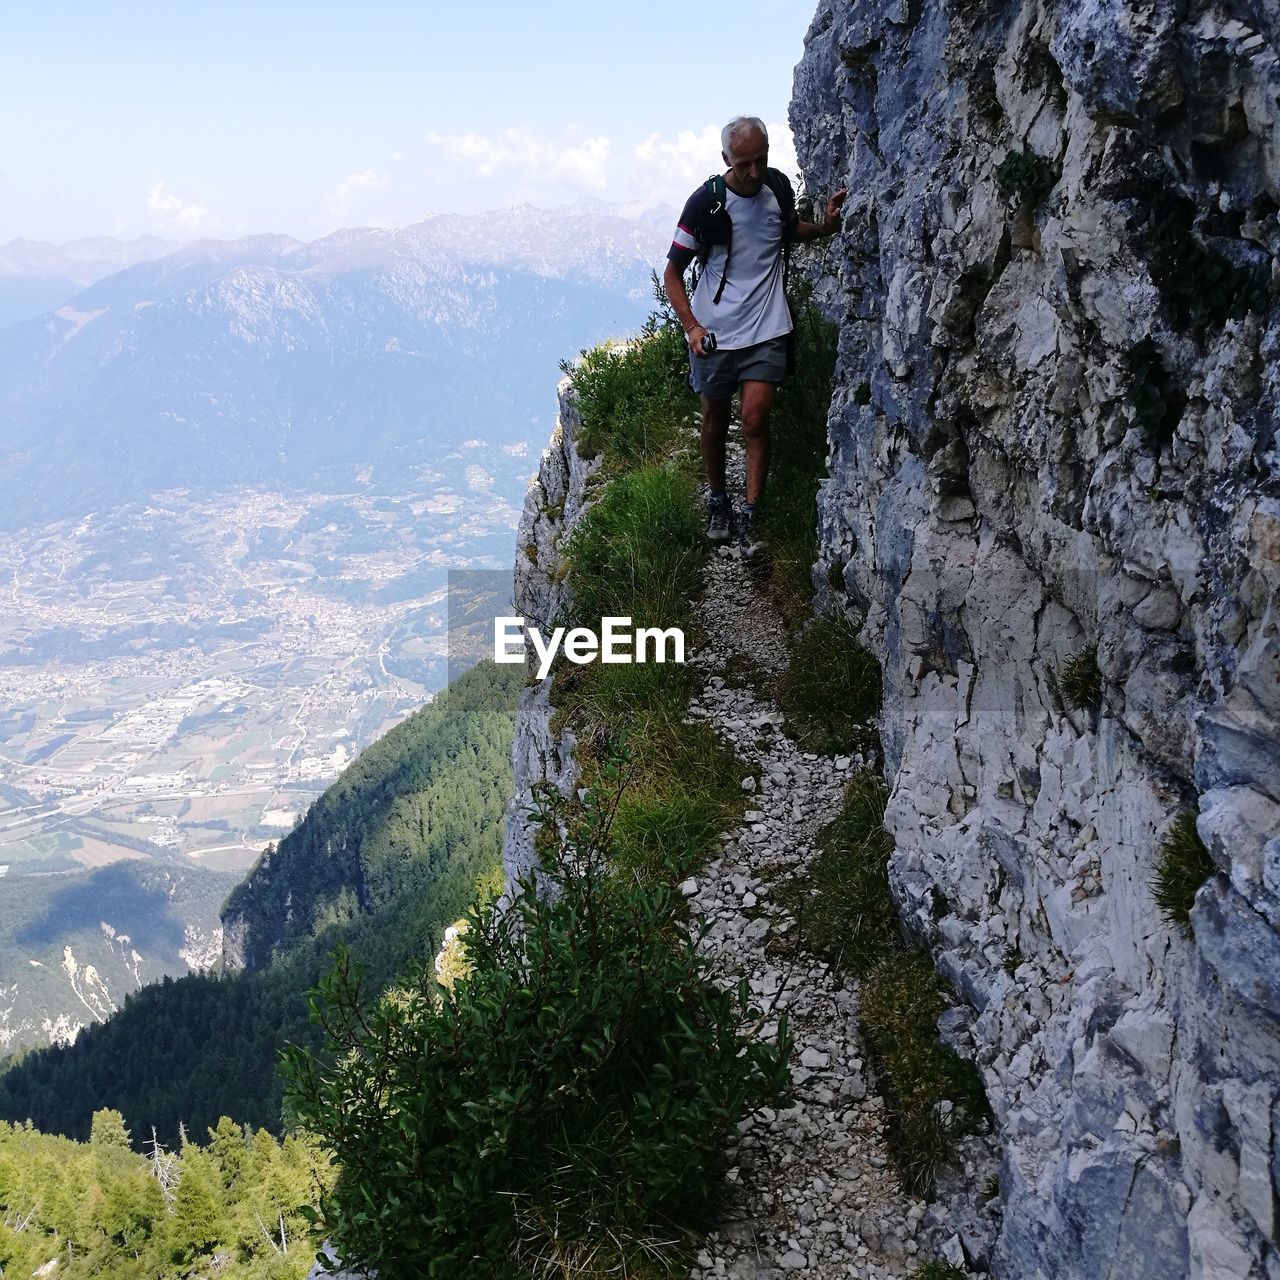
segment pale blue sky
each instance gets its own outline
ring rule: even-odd
[[[642,4],[491,0],[468,3],[312,3],[74,0],[56,5],[6,4],[0,32],[0,244],[16,236],[59,241],[95,234],[159,234],[179,239],[272,231],[312,238],[344,225],[405,225],[434,212],[467,211],[526,201],[553,206],[590,193],[607,199],[676,202],[719,163],[718,129],[725,119],[744,111],[784,125],[792,77],[817,0],[740,0],[731,6],[687,0],[649,0]],[[771,135],[774,163],[795,168],[784,129]]]

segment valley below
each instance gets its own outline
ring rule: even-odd
[[[508,566],[530,455],[526,445],[473,439],[446,450],[394,492],[357,481],[345,494],[245,489],[203,494],[175,490],[96,515],[0,535],[0,1009],[0,1053],[73,1039],[83,1025],[107,1016],[145,982],[221,964],[220,908],[227,894],[268,845],[283,837],[361,750],[430,699],[447,681],[448,572]]]

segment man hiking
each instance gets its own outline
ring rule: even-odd
[[[707,533],[713,543],[729,542],[735,517],[725,483],[725,454],[732,396],[740,386],[742,430],[746,448],[746,493],[738,531],[743,558],[753,558],[757,551],[758,511],[769,464],[769,414],[777,389],[787,373],[792,321],[784,292],[783,245],[831,235],[838,230],[846,189],[835,192],[827,202],[822,223],[800,222],[790,184],[781,172],[768,168],[768,136],[760,118],[739,116],[722,129],[722,157],[728,168],[722,178],[711,178],[685,202],[663,276],[665,290],[684,329],[690,352],[690,384],[702,399],[701,451],[709,486]],[[691,304],[682,275],[696,255],[703,264]]]

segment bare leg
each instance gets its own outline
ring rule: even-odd
[[[726,490],[725,467],[726,443],[730,418],[731,399],[713,399],[701,396],[702,420],[700,446],[709,485],[713,491],[722,493]]]
[[[770,449],[769,416],[777,389],[775,384],[759,381],[745,381],[741,384],[742,398],[742,430],[746,451],[746,502],[751,503],[758,501],[763,493],[769,465]],[[723,467],[723,451],[720,458]]]

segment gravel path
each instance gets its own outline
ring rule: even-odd
[[[721,855],[684,888],[693,911],[711,924],[703,944],[714,958],[717,977],[730,987],[746,976],[758,1006],[771,1014],[759,1035],[776,1036],[776,1015],[785,1010],[795,1041],[792,1059],[795,1104],[745,1121],[730,1153],[731,1206],[725,1220],[699,1253],[693,1277],[806,1277],[868,1280],[906,1276],[930,1255],[919,1237],[926,1206],[903,1193],[887,1157],[883,1133],[883,1102],[876,1094],[856,1024],[857,992],[822,961],[788,944],[796,923],[774,900],[775,885],[806,867],[816,855],[815,836],[839,809],[844,782],[863,764],[858,756],[831,758],[800,751],[786,735],[770,687],[788,660],[781,622],[734,549],[724,548],[707,560],[701,615],[711,645],[691,659],[706,673],[706,688],[690,709],[692,715],[708,719],[749,766],[758,765],[760,784],[747,775],[742,784],[755,798],[742,826],[723,837]]]

